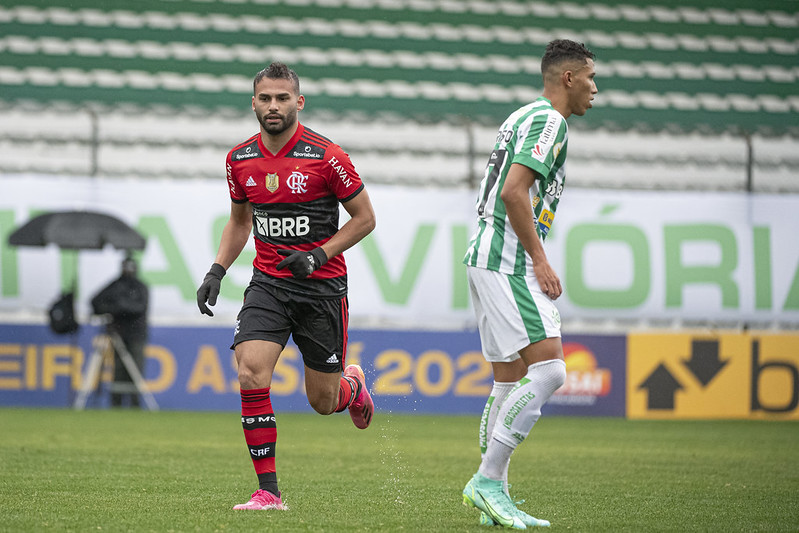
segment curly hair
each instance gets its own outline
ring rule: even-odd
[[[298,76],[295,71],[294,71],[285,64],[278,61],[273,62],[266,68],[257,73],[253,81],[253,93],[255,93],[255,87],[263,78],[276,79],[283,79],[291,81],[293,84],[296,94],[300,94],[300,85]]]

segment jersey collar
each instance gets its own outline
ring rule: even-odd
[[[273,155],[265,146],[262,141],[261,135],[260,133],[257,137],[258,146],[261,152],[265,157],[280,158],[284,157],[288,152],[291,149],[295,146],[304,132],[305,128],[301,123],[298,123],[298,127],[294,134],[285,144],[278,153]]]

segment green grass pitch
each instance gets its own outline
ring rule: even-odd
[[[246,501],[256,484],[237,413],[94,411],[0,408],[0,532],[72,531],[298,531],[321,532],[385,531],[500,531],[478,526],[478,511],[461,506],[460,490],[478,466],[477,417],[402,415],[378,412],[370,429],[356,431],[346,414],[325,417],[309,414],[280,414],[278,405],[278,475],[288,511],[233,512],[231,506]],[[720,531],[799,531],[799,423],[785,422],[727,421],[628,421],[623,419],[543,417],[513,457],[510,475],[511,493],[529,513],[552,521],[551,531]]]

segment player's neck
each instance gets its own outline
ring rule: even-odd
[[[291,127],[277,135],[273,135],[266,132],[262,126],[261,129],[261,142],[268,151],[274,155],[281,151],[286,144],[295,134],[299,126],[299,122],[297,121]]]
[[[564,119],[568,118],[572,114],[569,106],[568,95],[562,92],[551,90],[546,87],[542,93],[542,96],[548,99],[554,109],[562,115]]]

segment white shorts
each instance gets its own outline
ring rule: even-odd
[[[467,266],[467,274],[484,356],[488,362],[509,362],[519,358],[518,351],[528,345],[552,337],[561,337],[560,327],[561,323],[560,316],[553,300],[542,292],[535,276],[513,276],[482,268]]]

